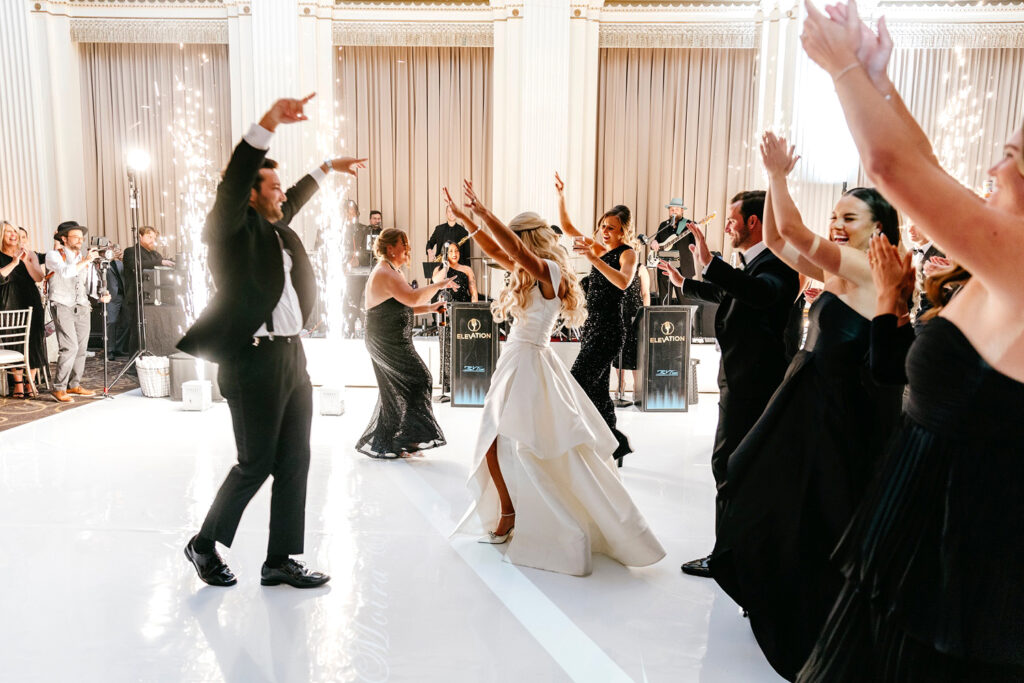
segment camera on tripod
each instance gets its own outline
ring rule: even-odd
[[[109,263],[120,250],[119,244],[113,243],[105,236],[89,236],[89,250],[96,249],[99,253],[97,261]]]

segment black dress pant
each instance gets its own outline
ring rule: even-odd
[[[303,553],[306,490],[310,455],[310,431],[312,412],[312,389],[306,369],[306,360],[300,340],[277,337],[273,342],[264,337],[257,346],[248,346],[232,359],[219,365],[218,380],[221,393],[227,400],[231,414],[239,461],[232,467],[220,488],[203,524],[201,535],[230,547],[244,509],[268,477],[273,476],[268,547],[269,554],[291,555]]]
[[[722,490],[726,484],[729,457],[760,417],[771,398],[771,394],[760,396],[737,396],[731,393],[728,388],[720,386],[719,415],[711,461],[712,471],[718,492],[716,499],[716,533],[721,519],[725,503]]]

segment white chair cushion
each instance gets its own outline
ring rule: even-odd
[[[22,353],[6,349],[0,349],[0,364],[14,363],[24,362],[24,356]]]

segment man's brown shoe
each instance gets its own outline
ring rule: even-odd
[[[67,393],[74,394],[82,396],[87,397],[95,396],[95,392],[84,388],[79,385],[75,387],[67,389]]]
[[[57,390],[52,392],[52,395],[58,402],[67,403],[73,402],[75,400],[65,391]]]

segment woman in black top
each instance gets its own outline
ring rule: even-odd
[[[455,242],[449,241],[444,244],[445,261],[434,270],[431,282],[438,283],[451,276],[459,287],[455,290],[445,289],[440,291],[436,297],[447,302],[477,302],[477,293],[474,273],[469,266],[460,263],[460,250]],[[442,401],[447,401],[451,386],[451,356],[452,352],[451,325],[445,324],[440,326],[441,367]]]
[[[616,428],[616,418],[610,392],[610,376],[611,364],[618,356],[624,344],[626,333],[622,311],[624,293],[637,277],[638,255],[631,245],[633,237],[630,210],[619,204],[602,215],[594,232],[595,239],[587,238],[575,228],[567,212],[564,195],[564,182],[556,175],[556,189],[559,195],[559,207],[563,230],[576,239],[575,251],[585,256],[593,267],[588,277],[587,296],[588,317],[580,335],[580,350],[571,372],[594,404],[615,436],[619,445],[613,456],[619,461],[632,450],[627,437]]]
[[[43,279],[43,273],[36,254],[22,247],[20,235],[13,225],[4,221],[1,226],[0,245],[0,280],[6,280],[0,287],[0,310],[32,309],[29,342],[29,364],[34,376],[48,361],[45,348],[44,315],[40,294],[36,283]],[[35,390],[30,386],[26,392],[21,371],[14,371],[13,397],[35,396]]]

